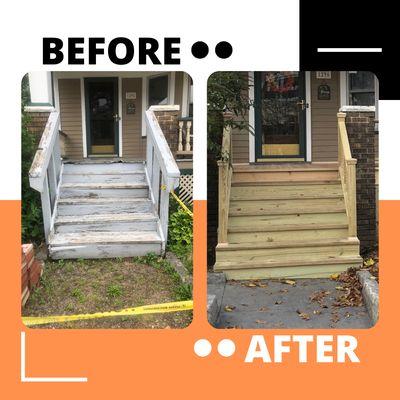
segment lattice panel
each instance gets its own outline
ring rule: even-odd
[[[179,196],[181,200],[187,204],[192,205],[193,203],[193,176],[192,174],[190,175],[182,175],[180,176],[179,189]]]

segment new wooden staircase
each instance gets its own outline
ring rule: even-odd
[[[324,163],[235,164],[231,165],[232,151],[232,144],[229,126],[225,128],[223,137],[222,150],[223,159],[219,161],[219,223],[215,270],[224,272],[228,279],[327,277],[334,273],[343,271],[352,266],[359,266],[362,262],[359,252],[359,241],[357,237],[355,184],[356,159],[352,159],[346,131],[344,114],[338,113],[338,137],[339,143],[338,162]]]
[[[59,112],[51,113],[34,158],[29,175],[31,187],[40,192],[45,236],[50,256],[54,259],[89,258],[106,258],[140,256],[149,253],[162,254],[165,250],[168,232],[169,193],[178,186],[180,173],[154,113],[151,108],[146,112],[147,132],[146,160],[142,162],[126,162],[120,159],[112,159],[102,160],[96,159],[73,162],[63,162],[60,157],[59,140]]]

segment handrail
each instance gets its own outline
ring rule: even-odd
[[[221,151],[221,158],[218,162],[219,176],[219,184],[218,201],[219,205],[218,216],[218,244],[228,243],[228,222],[229,212],[230,194],[232,175],[233,171],[232,164],[232,142],[231,127],[228,125],[223,128],[223,133]],[[225,120],[233,118],[233,114],[225,111],[224,116]]]
[[[41,202],[45,235],[46,243],[53,226],[54,220],[55,201],[60,181],[62,167],[61,162],[59,136],[59,131],[60,117],[58,111],[52,111],[49,116],[36,152],[29,172],[29,178],[30,186],[41,194]]]
[[[150,188],[152,199],[155,209],[158,213],[160,222],[160,231],[163,241],[163,250],[165,250],[165,244],[167,240],[168,234],[169,195],[179,184],[180,172],[169,146],[159,124],[156,116],[151,106],[145,113],[147,129],[146,170]]]
[[[339,173],[343,190],[348,222],[348,233],[350,237],[357,236],[357,220],[356,197],[356,168],[357,160],[352,157],[345,121],[346,113],[340,112],[337,114],[338,122],[338,161]]]

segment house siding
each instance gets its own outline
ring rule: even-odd
[[[338,152],[337,125],[337,113],[340,107],[340,73],[337,71],[332,71],[331,79],[325,80],[316,79],[315,70],[311,73],[311,126],[312,148],[312,161],[336,161]],[[323,83],[329,84],[331,91],[331,100],[318,100],[318,87]]]
[[[79,159],[83,158],[82,124],[81,93],[80,79],[59,79],[58,82],[59,98],[60,112],[61,130],[67,135],[65,141],[65,157],[72,159]]]
[[[142,136],[142,78],[123,78],[122,81],[122,156],[134,159],[142,160],[145,158],[146,138]],[[136,92],[136,100],[135,102],[136,110],[135,114],[126,114],[126,92]]]

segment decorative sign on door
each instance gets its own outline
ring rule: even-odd
[[[331,71],[316,71],[316,79],[331,79]]]

